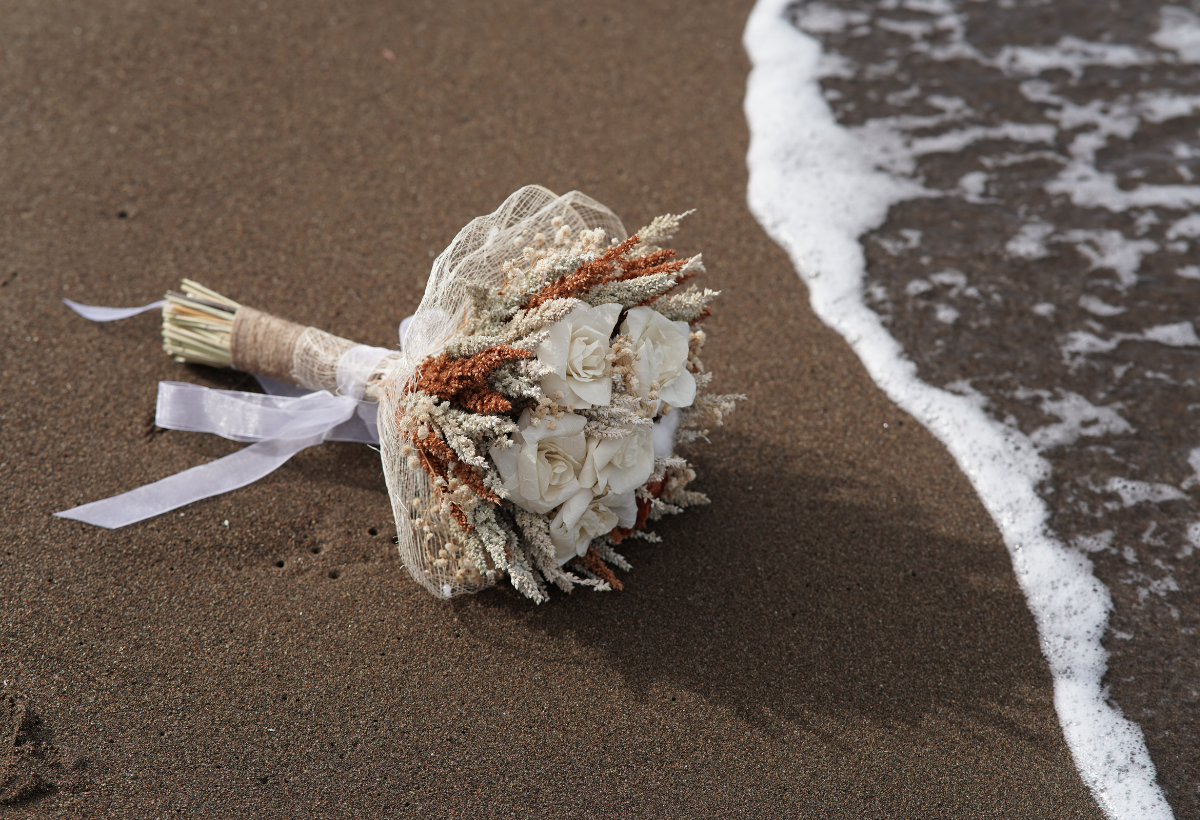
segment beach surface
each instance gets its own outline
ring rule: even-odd
[[[1000,534],[944,447],[879,392],[848,345],[812,314],[803,282],[746,208],[745,54],[739,42],[751,4],[442,2],[404,8],[385,2],[18,2],[6,6],[0,125],[0,311],[4,324],[0,475],[2,628],[0,796],[13,816],[214,816],[1103,817],[1075,770],[1054,710],[1050,673]],[[695,457],[712,504],[657,526],[665,542],[631,549],[624,593],[577,592],[536,608],[509,588],[443,603],[430,597],[400,566],[378,454],[363,445],[328,444],[304,452],[256,485],[114,532],[51,517],[53,512],[127,490],[239,449],[216,437],[156,430],[152,422],[158,380],[254,390],[250,376],[176,364],[161,352],[156,314],[98,326],[69,313],[59,299],[120,306],[148,303],[189,276],[244,303],[372,345],[395,346],[397,322],[417,308],[431,261],[466,222],[526,183],[584,191],[614,209],[632,231],[658,214],[695,208],[675,246],[705,255],[705,286],[721,289],[704,357],[721,389],[750,399]]]

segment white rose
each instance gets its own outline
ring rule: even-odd
[[[694,376],[686,368],[689,350],[689,328],[686,322],[669,320],[661,314],[648,307],[634,307],[628,311],[627,317],[621,328],[621,333],[630,337],[637,357],[633,368],[639,383],[635,391],[649,406],[656,414],[664,403],[681,408],[690,406],[695,398],[696,388]],[[650,398],[652,390],[656,397]]]
[[[586,418],[573,414],[565,414],[558,420],[544,419],[535,427],[530,425],[531,413],[527,410],[522,413],[518,423],[519,429],[512,437],[514,445],[506,449],[495,447],[490,450],[490,455],[500,474],[509,499],[518,506],[535,513],[545,514],[581,490],[578,476],[586,456],[586,442],[583,434]]]
[[[610,493],[596,498],[589,489],[582,489],[563,504],[549,525],[550,538],[555,547],[557,563],[561,566],[573,558],[585,555],[592,539],[606,534],[616,527],[632,527],[637,521],[637,508],[634,490],[621,495]]]
[[[554,371],[542,379],[541,387],[549,397],[561,391],[561,402],[582,409],[607,405],[611,400],[612,382],[607,360],[613,328],[622,310],[621,305],[613,303],[593,307],[581,306],[548,328],[548,336],[538,347],[536,353],[539,360]]]
[[[622,494],[642,486],[653,471],[655,455],[651,427],[637,427],[628,435],[614,439],[590,438],[587,442],[587,454],[579,478],[580,486],[592,489],[597,495],[607,492]]]

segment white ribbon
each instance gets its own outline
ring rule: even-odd
[[[652,430],[652,445],[655,458],[669,458],[673,456],[675,435],[683,414],[678,409],[672,408],[670,412],[654,423]]]
[[[339,395],[362,400],[368,378],[378,364],[385,358],[395,352],[388,349],[357,344],[338,359],[336,374],[336,383]]]
[[[236,441],[257,442],[236,453],[184,471],[126,493],[63,511],[54,515],[108,528],[117,528],[158,515],[202,499],[241,488],[269,474],[301,450],[329,439],[363,441],[365,429],[375,429],[360,413],[362,402],[321,391],[298,397],[288,397],[219,390],[178,382],[160,382],[155,425],[171,429],[211,433]]]
[[[124,308],[84,305],[63,297],[62,301],[72,310],[83,317],[96,322],[105,322],[123,319],[142,313],[161,308],[166,304],[166,300],[160,300],[140,307]]]
[[[332,395],[326,391],[309,392],[296,396],[269,395],[229,390],[216,390],[188,383],[165,381],[159,383],[155,425],[165,429],[215,434],[234,441],[253,442],[271,439],[298,439],[321,433],[328,440],[377,444],[376,404]]]

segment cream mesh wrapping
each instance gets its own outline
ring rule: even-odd
[[[297,340],[293,353],[291,376],[296,383],[314,390],[322,389],[336,392],[338,363],[341,357],[354,347],[354,343],[313,327],[307,327]]]
[[[292,354],[291,378],[295,383],[313,390],[326,390],[338,395],[338,372],[341,359],[355,347],[355,343],[313,327],[307,327],[297,338]],[[375,366],[367,380],[364,397],[370,401],[378,401],[380,378],[402,356],[395,352]]]
[[[581,230],[603,228],[608,236],[621,240],[628,238],[623,225],[612,211],[584,194],[575,191],[559,196],[540,186],[527,186],[510,195],[494,213],[472,220],[434,262],[423,299],[402,343],[402,355],[392,361],[380,392],[379,426],[383,467],[396,521],[399,555],[412,576],[436,596],[445,597],[476,592],[492,584],[484,576],[468,572],[456,522],[432,508],[430,483],[422,469],[411,469],[402,453],[395,419],[407,384],[414,378],[416,367],[427,357],[437,354],[445,342],[461,331],[466,319],[466,285],[473,282],[497,289],[503,282],[502,263],[517,257],[539,232],[550,238],[558,219],[576,234]]]

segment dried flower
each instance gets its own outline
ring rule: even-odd
[[[407,447],[401,454],[426,472],[434,495],[423,520],[441,520],[457,530],[452,551],[441,530],[425,532],[431,563],[457,580],[491,580],[506,575],[517,589],[536,602],[545,601],[547,583],[568,592],[580,583],[601,591],[623,588],[609,565],[628,570],[631,564],[612,548],[629,537],[657,541],[647,523],[708,500],[688,487],[696,475],[684,457],[673,455],[674,445],[703,439],[709,425],[719,424],[741,396],[708,396],[711,378],[699,358],[705,334],[693,326],[707,316],[716,291],[676,288],[704,269],[700,255],[683,259],[656,244],[673,236],[682,215],[665,215],[623,242],[599,229],[573,231],[559,218],[551,230],[527,231],[514,240],[515,256],[501,264],[502,286],[467,285],[468,308],[456,334],[419,366],[397,411],[397,426]]]
[[[635,391],[651,409],[651,415],[655,414],[664,402],[674,407],[683,408],[691,405],[696,395],[695,378],[686,367],[689,356],[689,328],[686,322],[672,322],[649,307],[635,307],[628,311],[627,317],[621,328],[622,333],[630,338],[636,357],[634,372],[638,380]]]
[[[589,488],[580,490],[561,506],[549,525],[550,538],[555,547],[556,557],[560,566],[575,557],[584,555],[592,539],[606,534],[619,526],[631,527],[636,523],[637,515],[636,499],[633,490],[621,495],[610,493],[596,498]]]
[[[621,305],[607,304],[595,307],[578,307],[563,319],[548,328],[547,338],[537,347],[537,359],[552,371],[541,380],[542,391],[550,394],[561,392],[565,405],[584,409],[609,404],[612,392],[608,358],[613,329],[621,312]]]
[[[506,449],[492,448],[490,455],[502,478],[508,499],[521,508],[536,513],[548,513],[581,489],[579,476],[587,456],[587,445],[583,432],[587,419],[575,414],[565,414],[551,425],[530,426],[531,413],[526,409],[518,422],[519,430],[511,436],[515,446]]]

